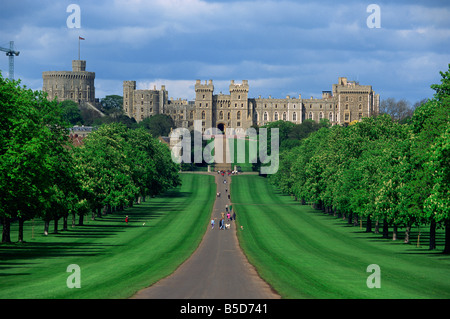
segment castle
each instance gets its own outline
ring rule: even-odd
[[[280,99],[270,97],[266,98],[248,98],[249,86],[247,79],[238,84],[232,80],[229,86],[229,94],[214,94],[213,80],[203,82],[196,80],[195,86],[195,101],[190,101],[179,99],[174,100],[168,98],[168,92],[163,84],[160,90],[136,90],[136,81],[123,81],[123,107],[125,114],[139,122],[146,118],[156,114],[166,114],[172,117],[176,126],[192,129],[195,120],[201,121],[203,131],[208,128],[217,128],[228,134],[245,133],[245,130],[252,126],[262,126],[273,121],[283,120],[299,124],[305,120],[310,119],[318,122],[322,119],[328,119],[332,125],[344,125],[364,117],[369,117],[379,113],[380,97],[372,89],[371,85],[361,85],[354,81],[349,81],[344,77],[339,77],[337,84],[332,84],[332,91],[323,91],[321,98],[303,99],[300,94],[297,98],[288,96]]]
[[[212,80],[202,82],[196,79],[195,88],[195,101],[190,101],[179,99],[169,99],[168,92],[163,84],[159,90],[155,87],[152,89],[136,90],[136,81],[123,81],[123,109],[125,114],[139,122],[148,117],[158,114],[166,114],[172,117],[176,127],[193,129],[194,121],[201,121],[202,132],[209,128],[217,128],[228,134],[234,134],[243,133],[252,126],[262,126],[270,122],[281,120],[288,121],[299,124],[305,120],[310,119],[318,122],[322,119],[328,119],[332,125],[344,125],[364,117],[369,117],[379,113],[380,97],[372,89],[371,85],[361,85],[357,82],[348,80],[344,77],[338,77],[338,84],[332,84],[332,91],[322,91],[322,98],[303,99],[300,94],[298,97],[274,98],[249,97],[249,84],[247,80],[237,84],[233,79],[229,86],[229,94],[215,94]],[[72,100],[80,104],[94,109],[103,115],[96,106],[99,100],[95,98],[95,73],[86,71],[86,60],[72,60],[72,71],[51,71],[43,72],[43,91],[47,92],[49,100],[58,99],[57,101]]]

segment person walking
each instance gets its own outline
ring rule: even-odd
[[[129,217],[127,216],[126,216],[125,221],[128,226]]]
[[[235,222],[236,218],[236,214],[237,213],[233,212],[233,219]]]
[[[228,204],[226,204],[226,206],[225,209],[226,207],[226,212],[228,212]]]
[[[230,217],[231,217],[230,213],[228,211],[227,216],[228,221],[230,221]]]
[[[211,229],[214,229],[214,226],[215,222],[213,218],[211,221]]]

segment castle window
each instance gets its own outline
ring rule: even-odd
[[[310,110],[312,108],[312,104],[310,104]]]
[[[241,99],[240,95],[238,95],[238,99]]]
[[[194,112],[192,111],[190,111],[190,119],[192,120],[194,116]]]
[[[321,111],[319,114],[319,120],[323,119],[323,114]]]
[[[293,121],[297,121],[297,116],[296,112],[293,112],[293,116],[292,119]]]
[[[268,121],[268,113],[266,112],[264,112],[263,120],[266,121]]]
[[[349,101],[349,97],[347,96],[346,95],[345,101],[348,102]]]
[[[311,111],[309,114],[309,119],[312,120],[313,119],[313,115]]]
[[[244,106],[244,104],[242,102],[241,105],[242,109]]]
[[[282,117],[285,122],[287,118],[287,113],[285,112],[284,112]]]
[[[345,114],[345,121],[349,121],[349,114],[347,114],[349,113]]]
[[[264,104],[264,108],[267,108],[267,104]]]
[[[202,119],[204,119],[206,118],[206,114],[205,111],[202,111],[202,115],[201,113]]]
[[[331,122],[333,120],[333,116],[331,111],[329,114],[329,121]]]
[[[228,120],[230,120],[230,112],[228,112],[227,117]]]
[[[362,117],[362,113],[359,113],[359,118],[361,121]]]
[[[240,120],[241,118],[241,113],[239,110],[237,113],[237,119]]]
[[[277,108],[277,104],[275,104],[275,108]]]
[[[241,125],[241,123],[239,122],[237,122],[237,126],[240,127]]]
[[[349,109],[349,105],[347,103],[345,106],[345,110],[348,110]]]
[[[223,120],[223,113],[221,110],[219,114],[219,119],[222,120]]]
[[[143,105],[143,101],[141,101],[141,105]]]
[[[361,111],[362,107],[362,104],[359,104],[359,108]]]
[[[320,104],[320,109],[322,109],[322,104]]]
[[[205,107],[208,107],[208,103],[207,102]]]
[[[359,99],[360,103],[362,101],[362,97],[360,95]]]
[[[237,103],[235,103],[235,107],[237,107]]]
[[[277,121],[278,121],[278,112],[275,112],[274,116],[274,120]]]

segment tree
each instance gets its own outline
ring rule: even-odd
[[[169,115],[163,114],[156,114],[156,115],[146,118],[140,122],[138,126],[144,128],[149,131],[152,136],[156,138],[160,136],[169,136],[170,130],[176,127],[173,120]]]
[[[380,106],[380,114],[386,114],[390,115],[393,120],[397,121],[401,121],[408,117],[412,115],[414,110],[411,106],[409,102],[404,99],[397,101],[393,98],[388,98],[381,101]]]
[[[80,125],[84,124],[83,118],[82,118],[80,109],[77,103],[71,100],[67,100],[63,101],[59,104],[62,110],[61,113],[62,118],[72,125]]]
[[[68,131],[60,113],[61,109],[56,101],[48,101],[45,94],[40,91],[34,91],[20,86],[20,81],[13,81],[5,80],[0,76],[0,116],[2,120],[0,126],[0,214],[3,226],[2,242],[10,242],[10,235],[9,231],[10,221],[14,218],[19,218],[19,241],[23,240],[22,233],[23,221],[32,218],[46,205],[46,195],[53,186],[55,181],[51,177],[64,154],[64,148],[67,144]]]

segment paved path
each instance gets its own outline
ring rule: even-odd
[[[231,224],[231,230],[219,230],[219,221],[221,217],[221,212],[225,212],[225,204],[230,204],[228,197],[231,178],[222,176],[215,173],[218,191],[222,195],[215,202],[212,217],[217,221],[213,230],[209,225],[200,245],[190,258],[177,269],[174,273],[151,286],[140,291],[131,298],[138,299],[266,299],[281,298],[258,275],[254,267],[250,265],[241,250],[237,239],[234,221],[227,222],[225,213],[225,222]],[[226,180],[226,185],[222,182]]]

